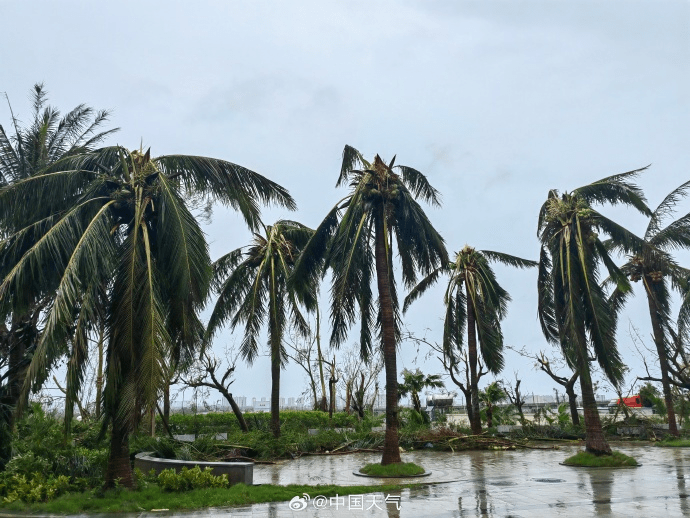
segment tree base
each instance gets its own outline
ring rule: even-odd
[[[639,465],[635,459],[622,453],[614,451],[609,454],[602,453],[598,454],[582,451],[564,460],[562,464],[567,466],[582,467],[609,468],[637,467]]]
[[[359,476],[363,476],[387,478],[417,477],[430,475],[432,472],[426,472],[424,468],[413,463],[401,463],[403,462],[385,465],[376,463],[368,464],[360,469],[359,472],[355,472],[353,473]]]

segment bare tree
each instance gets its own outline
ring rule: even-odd
[[[235,381],[232,377],[236,367],[236,362],[237,358],[226,351],[226,357],[228,365],[219,381],[218,374],[222,369],[222,362],[216,357],[211,358],[207,353],[190,369],[188,374],[181,376],[181,382],[186,386],[192,388],[204,387],[214,389],[221,393],[230,405],[238,421],[240,427],[243,432],[247,432],[248,428],[247,424],[239,407],[235,401],[232,394],[229,390],[231,384]]]
[[[524,426],[526,422],[522,408],[525,403],[525,401],[520,391],[521,379],[518,378],[518,372],[514,371],[515,385],[513,386],[512,382],[501,381],[501,383],[508,399],[517,410],[520,417],[520,423]]]
[[[671,339],[669,345],[667,364],[669,378],[673,399],[678,400],[679,422],[677,426],[681,426],[686,417],[688,407],[687,399],[690,388],[690,351],[688,351],[688,343],[687,330],[683,328],[678,329],[668,328],[667,330]],[[655,352],[642,339],[637,328],[630,324],[630,334],[632,341],[642,360],[645,367],[646,376],[638,376],[636,380],[663,383],[662,377],[656,370],[652,372],[647,361],[649,355],[644,351]]]
[[[331,370],[329,381],[329,414],[329,419],[332,419],[333,414],[336,409],[336,386],[338,382],[336,367],[336,358],[334,353],[332,363],[330,364]]]
[[[285,344],[291,352],[287,353],[288,357],[296,363],[304,370],[307,375],[312,396],[314,410],[328,411],[328,403],[324,370],[324,364],[329,364],[324,358],[321,346],[320,327],[320,313],[317,308],[315,319],[315,333],[310,333],[306,339],[298,335],[291,331],[285,340]],[[319,398],[317,391],[317,381],[320,381],[321,395]]]
[[[669,364],[670,384],[681,389],[690,390],[690,351],[687,350],[688,345],[688,341],[685,335],[685,330],[668,329],[671,339],[669,359]],[[638,352],[643,362],[647,376],[643,377],[637,377],[637,380],[644,381],[661,382],[662,380],[660,375],[651,374],[647,359],[650,354],[645,353],[642,349],[651,353],[653,350],[645,344],[639,333],[639,331],[631,322],[630,327],[630,334],[633,344]]]
[[[378,393],[378,378],[384,366],[383,357],[380,351],[375,348],[365,364],[359,354],[360,349],[359,344],[355,344],[342,352],[339,363],[339,381],[345,393],[344,405],[347,411],[352,410],[357,413],[360,419],[364,417],[365,410],[373,407]]]
[[[536,362],[535,367],[546,373],[552,380],[563,387],[568,398],[571,417],[574,426],[580,426],[580,418],[577,409],[577,395],[575,392],[575,385],[579,377],[579,372],[575,371],[568,377],[559,374],[554,368],[558,369],[565,368],[565,362],[558,360],[551,361],[542,350],[537,354],[528,352],[525,347],[518,349],[510,347],[509,348],[524,357],[532,359]]]

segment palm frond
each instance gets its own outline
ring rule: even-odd
[[[402,180],[415,198],[421,199],[430,204],[437,207],[441,206],[441,193],[431,185],[425,175],[413,168],[405,166],[396,166],[396,169],[401,171]]]
[[[403,192],[394,213],[390,219],[390,226],[395,231],[396,241],[402,266],[402,278],[406,287],[412,288],[416,282],[416,272],[420,271],[424,276],[440,265],[448,262],[448,255],[443,238],[432,225],[422,208],[408,192]]]
[[[559,342],[559,331],[555,312],[554,291],[552,263],[546,247],[542,246],[540,252],[540,258],[538,270],[538,316],[543,333],[548,342],[555,344]]]
[[[690,181],[687,181],[669,193],[653,212],[646,230],[644,238],[647,241],[651,241],[658,233],[664,220],[669,217],[674,213],[676,204],[688,195],[690,188]]]
[[[208,297],[208,289],[212,276],[212,266],[205,237],[197,222],[167,178],[161,176],[158,181],[160,189],[157,209],[158,215],[155,249],[156,262],[159,269],[166,272],[164,285],[166,298],[172,302],[169,308],[171,313],[167,330],[176,340],[188,347],[193,348],[199,337],[196,315],[203,307]]]
[[[649,239],[649,243],[656,248],[667,250],[678,250],[690,248],[690,212],[673,222],[663,229],[659,230]]]
[[[152,159],[169,178],[179,179],[187,191],[207,195],[214,199],[239,211],[251,229],[258,229],[260,225],[260,215],[259,202],[279,205],[292,210],[296,210],[296,203],[285,188],[259,174],[244,167],[226,161],[204,157],[184,155],[168,155]]]
[[[447,266],[442,266],[435,269],[415,286],[405,298],[403,308],[403,313],[405,313],[411,304],[413,302],[423,295],[426,291],[436,283],[440,274],[448,270]]]
[[[643,214],[652,217],[652,213],[646,203],[646,199],[642,190],[636,185],[628,182],[647,169],[649,165],[645,167],[623,173],[610,176],[599,180],[578,188],[572,192],[590,204],[595,203],[602,204],[607,203],[615,205],[620,203],[631,206]]]
[[[228,277],[237,267],[243,259],[244,255],[243,251],[244,247],[241,247],[230,252],[222,256],[213,263],[213,285],[216,290],[220,290],[223,284]]]
[[[339,187],[347,182],[350,176],[350,172],[356,169],[357,167],[362,166],[368,167],[369,165],[358,150],[348,145],[346,145],[343,151],[343,157],[340,174],[335,187]]]
[[[295,290],[298,296],[302,296],[307,287],[317,284],[324,272],[324,267],[330,242],[337,229],[343,199],[332,208],[304,246],[295,264],[291,275],[288,281],[288,285],[291,290]]]
[[[596,211],[592,210],[593,220],[593,226],[597,227],[608,234],[611,239],[611,244],[608,248],[614,250],[621,250],[630,254],[636,253],[643,250],[646,246],[644,240],[640,238],[633,233],[606,217]]]
[[[538,262],[521,258],[503,253],[485,250],[480,252],[490,261],[495,262],[499,262],[505,265],[523,269],[524,268],[538,267]]]

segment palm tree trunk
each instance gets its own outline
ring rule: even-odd
[[[493,415],[492,406],[488,405],[486,413],[487,417],[487,428],[491,428],[493,425]]]
[[[170,395],[170,381],[165,379],[164,392],[164,396],[162,417],[163,423],[165,428],[168,428],[170,423],[170,412],[171,408]]]
[[[319,312],[317,307],[316,316],[316,329],[317,327],[316,339],[318,359],[319,372],[322,396],[320,401],[318,404],[318,409],[325,412],[327,409],[327,403],[325,379],[323,368],[323,364],[324,362],[321,348],[320,331],[320,317]]]
[[[598,455],[611,455],[611,449],[605,438],[602,427],[594,395],[587,355],[587,351],[578,350],[579,367],[583,406],[586,437],[586,451]]]
[[[272,344],[271,365],[272,391],[271,389],[271,427],[274,437],[276,438],[280,437],[279,395],[280,393],[280,353],[278,344]]]
[[[31,320],[29,313],[16,317],[13,312],[11,328],[9,334],[9,350],[8,373],[7,389],[3,404],[12,409],[8,414],[9,420],[8,424],[10,429],[14,429],[14,426],[16,414],[15,410],[20,398],[21,389],[23,384],[26,370],[25,364],[26,348],[26,344],[22,336],[21,329],[23,326],[26,330]]]
[[[96,384],[96,393],[95,414],[96,420],[100,420],[101,416],[101,403],[104,379],[103,374],[104,346],[105,323],[103,320],[100,325],[99,333],[99,337],[97,345],[98,360]]]
[[[336,377],[336,359],[334,354],[333,358],[333,362],[331,365],[331,373],[329,381],[329,404],[328,409],[329,415],[329,419],[332,419],[333,414],[336,410],[336,385],[338,381]]]
[[[114,420],[113,422],[110,449],[106,474],[105,479],[105,488],[111,488],[115,487],[116,483],[125,487],[133,488],[133,480],[128,441],[129,432],[126,428],[120,425]]]
[[[479,405],[479,401],[477,371],[478,356],[477,349],[476,324],[476,319],[469,291],[469,287],[466,284],[467,312],[468,348],[468,359],[470,374],[470,386],[471,402],[468,402],[468,416],[470,420],[470,424],[473,434],[477,435],[482,433],[481,420]],[[473,405],[471,413],[469,411],[469,404]]]
[[[677,426],[675,412],[671,390],[671,386],[668,367],[668,360],[666,352],[665,341],[660,319],[657,311],[655,302],[647,287],[653,280],[645,278],[645,285],[647,292],[647,296],[653,332],[654,340],[656,347],[659,360],[664,397],[667,410],[667,414],[669,429],[669,433],[674,436],[679,437],[679,432]]]
[[[412,395],[412,399],[414,408],[420,415],[422,414],[421,401],[417,392],[413,392]]]
[[[383,454],[381,464],[385,465],[401,462],[399,447],[398,420],[397,375],[395,332],[395,321],[392,298],[390,287],[389,270],[384,231],[383,211],[380,207],[374,215],[375,221],[375,256],[382,334],[386,384],[386,429]]]
[[[465,395],[466,399],[466,407],[469,425],[471,429],[473,421],[473,416],[472,395],[471,390],[468,390],[467,394]]]

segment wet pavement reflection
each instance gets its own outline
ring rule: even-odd
[[[668,518],[690,516],[688,493],[690,486],[690,449],[657,448],[649,445],[613,445],[618,450],[635,457],[643,465],[637,468],[615,469],[574,468],[560,465],[563,460],[583,447],[570,445],[554,450],[489,451],[448,453],[442,452],[411,452],[403,454],[403,460],[417,462],[433,474],[423,479],[395,479],[396,482],[422,482],[423,486],[390,493],[374,493],[319,500],[317,493],[296,503],[282,502],[224,509],[210,509],[193,513],[142,513],[147,518],[155,516],[281,517],[387,516],[393,518],[446,517],[589,517],[659,517]],[[255,466],[254,483],[303,484],[378,485],[395,481],[357,477],[352,473],[366,463],[378,461],[379,454],[355,454],[335,456],[311,456],[270,466],[266,465]]]

